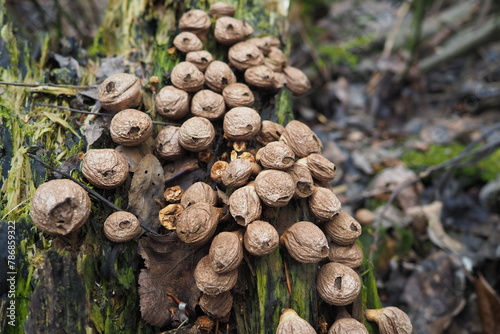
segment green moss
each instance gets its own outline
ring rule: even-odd
[[[423,171],[430,166],[438,165],[462,153],[465,147],[463,144],[457,143],[452,143],[454,144],[446,145],[432,144],[426,152],[414,151],[406,152],[402,157],[402,161],[410,168],[417,171]],[[478,162],[465,167],[460,168],[454,171],[454,175],[468,178],[472,181],[476,180],[480,180],[485,182],[493,180],[496,178],[500,170],[500,147],[487,157]]]
[[[380,299],[378,293],[376,278],[374,274],[374,270],[372,265],[369,260],[365,259],[362,265],[361,270],[362,289],[361,290],[361,305],[363,305],[363,309],[374,309],[383,307]],[[363,312],[362,317],[362,322],[364,323],[370,334],[377,333],[376,326],[366,320]]]

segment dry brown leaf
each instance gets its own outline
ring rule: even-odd
[[[479,276],[475,281],[475,289],[477,294],[478,300],[478,307],[479,307],[481,323],[484,334],[500,334],[500,317],[498,316],[500,313],[500,299],[496,292],[480,273]]]
[[[194,269],[198,261],[205,254],[199,248],[182,242],[175,233],[159,236],[145,236],[139,240],[139,253],[145,261],[146,269],[142,270],[139,276],[139,290],[141,314],[144,320],[153,325],[161,327],[169,324],[172,320],[176,320],[175,315],[178,310],[178,304],[168,294],[175,296],[179,301],[187,303],[188,310],[192,315],[201,293],[194,282]]]
[[[153,154],[147,154],[140,162],[132,179],[128,197],[129,201],[127,210],[133,213],[138,217],[140,222],[144,225],[155,231],[159,228],[160,224],[158,217],[158,213],[163,206],[164,198],[163,200],[164,180],[163,169],[158,159]]]

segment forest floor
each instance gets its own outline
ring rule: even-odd
[[[325,155],[339,166],[343,174],[335,180],[335,187],[344,209],[350,210],[357,218],[373,218],[364,228],[364,243],[375,266],[382,302],[406,309],[413,320],[415,333],[495,333],[500,327],[493,310],[499,310],[500,230],[500,44],[494,33],[484,31],[489,22],[496,22],[494,30],[498,36],[499,6],[489,1],[437,1],[423,9],[402,2],[366,1],[355,3],[348,1],[304,1],[293,5],[291,12],[291,29],[294,42],[291,63],[306,70],[313,82],[313,91],[295,103],[298,118],[310,124],[323,140]],[[419,43],[411,44],[416,35],[421,28]]]
[[[398,306],[410,313],[416,333],[494,333],[499,327],[500,253],[500,43],[496,37],[500,34],[500,5],[492,1],[435,1],[421,8],[414,2],[368,0],[360,2],[315,0],[293,2],[290,9],[290,33],[293,42],[290,63],[303,69],[312,81],[313,90],[293,103],[297,118],[309,124],[322,139],[324,146],[323,154],[337,165],[339,174],[334,183],[335,191],[344,207],[364,224],[363,243],[375,267],[380,295],[384,304]],[[95,1],[56,2],[48,1],[6,1],[20,18],[29,13],[33,20],[23,20],[26,31],[59,31],[62,42],[58,49],[62,56],[69,56],[81,39],[88,47],[101,19],[94,9],[106,4]],[[91,21],[76,20],[70,24],[73,12],[80,12]],[[63,67],[64,58],[54,57],[54,67]],[[36,3],[44,3],[43,10],[32,7]],[[79,11],[71,6],[82,5]]]

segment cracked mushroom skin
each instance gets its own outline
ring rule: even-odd
[[[193,64],[186,61],[178,63],[172,70],[171,75],[171,80],[173,85],[178,88],[187,92],[194,92],[198,91],[202,88],[205,83],[205,78],[203,73]]]
[[[396,307],[387,307],[380,309],[369,309],[365,311],[365,315],[367,320],[376,322],[379,328],[380,334],[411,334],[413,329],[411,322],[407,314],[400,309]]]
[[[286,230],[281,237],[280,240],[285,246],[289,254],[297,261],[303,263],[317,263],[328,256],[329,249],[328,242],[325,235],[318,226],[310,222],[304,221],[295,223]]]
[[[93,149],[86,152],[83,158],[82,165],[82,172],[85,178],[92,184],[98,188],[103,189],[113,189],[118,187],[126,181],[129,173],[129,166],[125,157],[117,151],[113,149]]]
[[[188,53],[188,52],[197,51],[201,51],[203,48],[203,44],[199,38],[193,33],[189,32],[186,31],[179,34],[174,38],[173,43],[176,48],[181,52]]]
[[[334,324],[329,328],[328,334],[346,334],[350,333],[365,334],[369,334],[369,333],[364,325],[358,321],[352,318],[341,318],[343,319],[336,320]]]
[[[299,121],[291,121],[285,126],[285,130],[280,138],[280,140],[289,146],[295,153],[296,157],[300,158],[304,158],[313,153],[320,153],[322,148],[322,144],[320,139],[316,135],[307,125]]]
[[[225,135],[231,140],[238,141],[245,141],[254,138],[259,131],[261,126],[261,118],[257,111],[251,108],[245,107],[234,107],[225,114],[223,122],[223,127]]]
[[[279,235],[275,227],[267,222],[259,220],[255,220],[248,225],[247,226],[244,236],[244,245],[246,250],[251,254],[257,256],[263,256],[272,253],[279,245]]]
[[[111,112],[117,112],[129,108],[133,108],[139,106],[142,100],[141,83],[140,79],[134,75],[125,73],[120,73],[109,76],[99,87],[98,92],[98,99],[103,108]]]
[[[309,208],[311,212],[318,220],[323,221],[327,221],[333,219],[335,215],[339,213],[341,209],[341,203],[333,192],[333,191],[327,188],[315,186],[311,195],[309,196],[308,201]]]
[[[260,218],[262,211],[262,206],[259,198],[255,190],[255,186],[245,186],[235,190],[229,198],[229,209],[230,213],[239,225],[246,226],[252,222]]]
[[[189,95],[186,91],[177,88],[173,86],[165,86],[160,90],[156,96],[155,101],[156,111],[162,116],[168,119],[175,120],[181,119],[185,117],[189,112],[189,103],[190,105]]]
[[[240,266],[244,255],[241,234],[238,232],[221,232],[213,238],[209,251],[209,256],[212,261],[212,267],[214,271],[220,274],[226,273],[236,269]]]
[[[357,273],[352,269],[342,264],[333,262],[329,262],[321,267],[317,276],[317,290],[320,297],[326,302],[332,305],[339,306],[344,306],[352,303],[359,295],[361,288],[361,282]]]
[[[300,317],[293,309],[284,309],[281,314],[278,326],[276,330],[276,334],[316,334],[316,332],[312,326],[305,320]]]
[[[186,55],[186,61],[187,61],[194,64],[200,71],[204,73],[209,64],[214,60],[213,57],[210,52],[203,50],[199,50],[201,51],[196,51],[188,52]]]
[[[215,191],[206,183],[202,182],[196,182],[187,188],[180,200],[180,204],[185,208],[197,203],[207,203],[214,207],[217,203],[217,195]]]
[[[182,147],[187,150],[193,152],[199,152],[204,151],[210,148],[214,140],[215,136],[215,131],[214,127],[211,122],[207,119],[202,117],[192,117],[183,123],[180,128],[179,142]]]
[[[248,86],[242,83],[235,83],[227,85],[223,90],[222,93],[225,102],[228,108],[241,107],[251,107],[254,103],[255,99],[253,93]]]
[[[57,235],[65,235],[78,230],[87,220],[91,211],[91,202],[90,198],[84,189],[73,181],[64,179],[58,179],[49,181],[39,186],[33,195],[30,214],[34,223],[39,229],[48,234]]]
[[[295,160],[295,155],[291,149],[287,145],[282,142],[275,141],[268,144],[262,148],[257,152],[256,157],[257,161],[261,164],[263,168],[268,169],[288,170],[294,164]]]
[[[169,161],[174,161],[183,156],[184,156],[186,152],[184,148],[180,145],[179,140],[180,128],[175,126],[166,126],[159,131],[157,136],[155,140],[155,151],[159,158]]]
[[[123,211],[119,211],[112,214],[108,217],[104,223],[104,232],[106,237],[110,240],[114,242],[124,242],[129,241],[141,235],[142,231],[138,218],[130,212]]]
[[[210,120],[215,120],[221,118],[224,114],[226,110],[225,106],[225,102],[223,96],[210,90],[203,89],[199,91],[193,96],[191,106],[191,112],[194,116],[206,118]]]
[[[152,135],[153,129],[153,125],[151,117],[145,113],[141,111],[133,109],[125,109],[116,114],[111,121],[110,126],[110,132],[112,140],[119,145],[128,146],[137,146],[143,143]]]
[[[194,277],[196,285],[200,291],[208,295],[213,296],[226,292],[233,288],[237,282],[238,274],[238,270],[234,270],[226,273],[220,274],[214,270],[210,256],[207,255],[198,262],[194,271]]]
[[[185,209],[178,217],[176,227],[176,233],[183,242],[195,245],[202,245],[207,243],[211,239],[215,232],[219,219],[219,214],[216,208],[207,203],[196,203]]]
[[[253,34],[253,28],[249,24],[242,20],[237,19],[228,16],[224,16],[217,19],[215,25],[214,34],[215,38],[220,44],[227,45],[231,45],[244,40],[249,36]]]
[[[221,61],[215,60],[208,65],[205,71],[205,82],[208,87],[212,90],[220,94],[226,86],[236,83],[237,79],[235,75],[227,64]]]
[[[283,171],[275,170],[264,170],[257,175],[254,185],[257,193],[263,203],[270,207],[282,207],[286,206],[295,193],[295,183],[291,175]]]
[[[338,245],[345,246],[353,244],[362,233],[362,229],[360,224],[354,218],[344,211],[341,210],[338,214],[324,224],[325,231],[329,238]]]

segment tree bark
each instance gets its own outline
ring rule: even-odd
[[[153,333],[159,330],[143,321],[140,315],[137,282],[141,261],[137,253],[137,241],[115,244],[106,240],[102,232],[102,223],[111,210],[94,198],[91,218],[79,234],[66,237],[54,237],[45,235],[33,227],[29,214],[30,200],[37,186],[55,175],[25,154],[31,152],[49,164],[59,168],[85,150],[86,145],[78,129],[79,121],[69,111],[43,108],[37,104],[57,104],[66,107],[77,96],[81,87],[94,84],[96,80],[92,63],[80,68],[82,72],[79,86],[51,86],[46,81],[49,37],[43,41],[40,59],[31,60],[29,46],[19,45],[4,7],[4,0],[0,0],[1,39],[0,44],[0,80],[4,82],[18,82],[27,86],[0,85],[0,131],[2,138],[0,161],[2,176],[2,220],[15,221],[16,265],[8,271],[15,279],[15,326],[9,324],[9,299],[0,300],[3,333]],[[129,73],[141,74],[146,83],[151,76],[159,76],[162,85],[179,59],[171,49],[171,40],[176,33],[176,21],[186,9],[197,8],[205,10],[215,1],[182,1],[110,0],[102,26],[90,51],[93,57],[122,55],[127,59],[131,59]],[[292,307],[315,327],[319,327],[318,314],[318,302],[315,289],[316,266],[297,263],[279,248],[275,253],[263,258],[250,257],[245,267],[248,272],[245,292],[236,296],[232,316],[237,327],[231,330],[240,333],[274,333],[282,308]],[[287,12],[287,1],[245,0],[231,0],[237,9],[236,17],[248,20],[255,30],[255,35],[270,33],[286,42]],[[262,102],[262,118],[284,123],[292,118],[290,93],[283,91],[275,98],[266,97]],[[305,202],[298,202],[275,213],[275,224],[282,230],[295,221],[308,219]],[[118,206],[125,201],[125,194],[104,192],[105,196]],[[209,50],[220,59],[227,50],[209,41]],[[146,91],[144,100],[147,110],[153,98],[152,91]],[[78,172],[72,172],[73,177],[82,178]],[[0,236],[7,239],[7,234],[2,232]],[[139,59],[145,66],[137,66]]]

